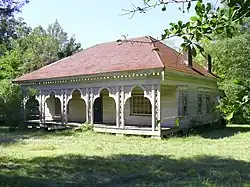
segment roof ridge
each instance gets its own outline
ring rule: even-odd
[[[164,68],[166,68],[162,58],[161,57],[161,56],[158,52],[156,48],[157,48],[154,42],[153,43],[154,48],[152,49],[156,55],[157,57],[160,61]],[[152,41],[152,37],[154,39],[153,37],[149,36]]]

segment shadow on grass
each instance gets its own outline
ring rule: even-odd
[[[6,145],[15,143],[20,141],[21,140],[35,138],[39,138],[43,137],[45,138],[49,136],[70,136],[76,134],[74,133],[77,133],[72,130],[67,130],[53,131],[49,131],[42,129],[33,129],[35,128],[29,129],[10,129],[7,127],[0,127],[0,145]]]
[[[204,138],[215,139],[217,139],[229,137],[233,136],[239,133],[243,133],[250,132],[250,125],[236,125],[230,126],[230,125],[223,128],[207,127],[208,128],[202,127],[200,127],[192,129],[188,134],[191,135],[199,135]]]
[[[64,155],[55,157],[39,157],[29,160],[22,160],[5,158],[1,157],[0,174],[0,186],[76,186],[208,186],[212,185],[219,186],[242,186],[250,184],[250,163],[242,161],[222,158],[213,156],[201,156],[190,159],[182,159],[178,160],[158,155],[145,156],[139,155],[115,155],[108,157],[85,157],[78,155]]]

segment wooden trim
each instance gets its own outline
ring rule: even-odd
[[[217,78],[215,78],[204,76],[197,75],[189,73],[187,73],[175,70],[169,69],[165,69],[165,73],[167,76],[166,80],[174,78],[175,81],[175,78],[187,81],[191,81],[192,83],[192,81],[197,82],[197,79],[192,79],[195,78],[199,78],[200,80],[207,81],[215,82],[216,84]]]
[[[129,115],[132,116],[151,116],[152,115],[152,104],[150,103],[150,108],[151,110],[150,111],[151,113],[147,114],[141,113],[134,113],[133,110],[133,96],[139,96],[144,98],[150,102],[150,101],[149,99],[144,96],[144,92],[143,94],[137,94],[139,93],[136,94],[132,94],[130,98],[130,108]]]
[[[142,128],[137,130],[133,129],[124,129],[110,128],[94,127],[94,131],[97,132],[111,133],[122,134],[140,135],[149,135],[158,136],[158,131],[146,130],[145,130]]]
[[[129,116],[142,116],[151,117],[153,115],[151,114],[131,114],[130,112]]]
[[[123,71],[111,72],[95,74],[82,75],[72,76],[43,79],[31,80],[19,81],[15,81],[14,79],[13,83],[17,83],[23,85],[35,85],[40,84],[44,85],[53,84],[63,84],[68,83],[87,82],[92,81],[109,80],[127,80],[130,78],[149,77],[158,77],[162,80],[162,71],[165,69],[161,67],[162,68],[142,69],[141,70]]]

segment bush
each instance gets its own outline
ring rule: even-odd
[[[93,131],[93,126],[90,124],[83,124],[81,127],[81,131],[85,131],[83,132],[89,131]]]
[[[20,117],[21,95],[21,93],[20,86],[12,84],[11,81],[7,80],[1,80],[0,83],[0,119],[1,125],[12,127],[16,127],[21,124],[20,123],[21,120]]]

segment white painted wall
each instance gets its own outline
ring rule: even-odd
[[[68,103],[68,121],[71,122],[71,121],[74,122],[80,122],[84,123],[86,120],[86,105],[84,100],[79,98],[78,100],[78,98],[76,99],[75,98],[71,99]]]
[[[157,84],[162,83],[161,88],[161,119],[168,117],[177,116],[178,107],[178,103],[177,99],[178,94],[176,90],[177,86],[186,85],[188,88],[188,114],[193,115],[197,115],[197,95],[199,87],[204,87],[215,91],[216,93],[217,88],[215,82],[216,81],[206,80],[200,77],[192,77],[191,79],[189,75],[184,76],[182,75],[175,75],[171,78],[172,75],[166,74],[165,81],[162,81],[161,77],[143,79],[143,77],[137,80],[133,79],[125,80],[101,80],[101,81],[85,83],[85,82],[77,83],[55,84],[41,85],[39,84],[30,86],[39,90],[65,89],[88,88],[96,88],[98,87],[107,88],[111,86],[116,86],[118,85],[125,86],[149,84]],[[103,105],[103,119],[104,123],[110,123],[115,124],[116,120],[116,113],[114,99],[104,96]],[[136,116],[130,115],[130,100],[127,100],[124,107],[125,111],[125,115],[124,116],[125,120],[125,124],[134,124],[151,125],[151,116]],[[70,115],[75,118],[81,117],[82,121],[86,117],[85,112],[86,108],[85,107],[80,110],[78,109],[74,110],[73,108],[77,108],[78,103],[73,103],[72,106],[75,106],[70,109],[74,111]],[[46,103],[45,110],[47,119],[52,119],[54,108],[53,100],[51,103]],[[174,125],[174,120],[175,119],[161,123],[164,125]],[[207,121],[214,118],[210,117],[209,119],[203,119]],[[185,126],[188,122],[184,122],[183,125]],[[205,101],[202,102],[205,103]]]
[[[175,119],[174,117],[177,116],[177,105],[178,105],[176,97],[176,86],[168,85],[162,85],[161,88],[161,98],[160,96],[161,102],[161,112],[162,126],[168,127],[172,127],[174,125]]]
[[[167,110],[173,112],[172,114],[176,114],[177,117],[178,115],[178,104],[179,92],[182,92],[184,87],[186,87],[185,92],[189,93],[188,94],[188,103],[187,110],[188,116],[180,119],[180,125],[182,128],[186,128],[197,124],[193,123],[193,120],[199,121],[198,125],[201,125],[205,123],[210,123],[219,119],[218,111],[214,111],[210,113],[206,114],[206,103],[204,95],[203,98],[203,104],[202,106],[203,110],[203,114],[199,115],[197,111],[198,109],[198,93],[200,93],[200,90],[207,90],[202,94],[208,94],[215,101],[218,94],[218,89],[215,82],[207,81],[202,81],[198,79],[194,79],[190,80],[190,78],[188,79],[176,80],[170,81],[168,80],[164,82],[166,84],[162,85],[161,102],[161,107],[162,117],[164,116]],[[167,93],[168,91],[164,91],[164,90],[168,89],[165,87],[171,86],[169,85],[176,87],[177,92],[171,96],[172,99],[173,100],[174,100],[174,96],[176,97],[175,102],[176,100],[175,105],[174,105],[173,101],[172,103],[165,103],[164,105],[165,99],[162,99],[167,96],[163,93]],[[174,93],[174,88],[173,91],[169,90],[169,94],[166,95],[172,95],[171,94],[171,92]],[[173,126],[175,126],[174,119],[172,120]],[[175,111],[173,107],[171,110],[170,110],[171,106],[175,106]],[[167,125],[165,124],[163,123],[163,125]]]
[[[59,114],[55,114],[55,98],[53,97],[51,97],[47,99],[45,103],[45,120],[59,120],[61,119],[61,115]],[[56,107],[60,107],[62,106],[58,106]]]
[[[128,125],[147,125],[151,126],[151,115],[140,116],[136,115],[131,115],[130,112],[130,99],[128,99],[125,104],[124,108],[124,112],[125,126]]]
[[[116,107],[114,99],[105,94],[104,96],[103,94],[103,123],[106,124],[114,124],[115,126],[116,122]]]
[[[55,102],[52,98],[48,98],[45,103],[45,120],[53,120],[52,116],[54,115],[54,109],[55,111],[54,105],[55,107]]]

